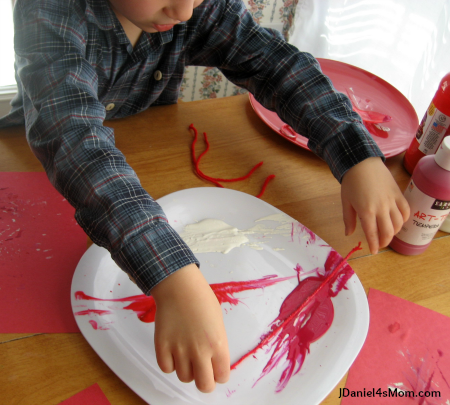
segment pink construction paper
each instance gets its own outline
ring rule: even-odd
[[[95,384],[78,393],[66,400],[61,403],[61,405],[111,405],[111,404],[102,391],[98,384]]]
[[[341,405],[385,405],[410,405],[414,404],[425,405],[450,405],[450,318],[421,306],[372,288],[369,293],[370,325],[367,339],[358,357],[350,369],[345,389],[341,391],[342,398]],[[397,398],[391,395],[397,391]]]
[[[87,247],[87,237],[74,218],[74,209],[53,187],[44,173],[35,173],[0,172],[0,333],[54,333],[79,332],[72,313],[70,297],[71,280],[77,264]]]

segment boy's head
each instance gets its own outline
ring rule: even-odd
[[[193,9],[202,3],[205,0],[109,0],[114,12],[119,16],[126,19],[137,27],[146,32],[152,33],[164,31],[168,30],[180,22],[187,21],[192,15]]]

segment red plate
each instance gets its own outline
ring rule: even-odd
[[[362,110],[375,115],[388,116],[387,121],[376,124],[365,122],[366,126],[385,157],[391,157],[406,151],[417,130],[419,123],[417,115],[413,107],[403,94],[387,82],[375,75],[357,67],[345,63],[327,59],[318,59],[324,74],[328,76],[337,90],[345,94],[350,94],[355,109],[356,105]],[[272,129],[295,144],[307,149],[307,138],[297,133],[280,119],[277,114],[266,109],[250,94],[251,105],[260,118]]]

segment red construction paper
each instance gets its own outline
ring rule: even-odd
[[[61,403],[61,405],[112,405],[102,391],[98,384],[95,384],[78,393],[66,400]]]
[[[372,289],[369,293],[370,323],[368,337],[358,357],[350,369],[345,389],[341,391],[342,398],[341,405],[385,405],[410,405],[414,404],[425,405],[450,405],[450,318],[421,306],[383,292]],[[396,387],[397,397],[392,396]]]
[[[79,332],[71,308],[70,294],[71,280],[77,264],[87,247],[87,237],[74,218],[74,209],[52,186],[44,173],[32,173],[1,172],[0,177],[0,333],[54,333]]]

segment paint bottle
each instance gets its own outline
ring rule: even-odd
[[[450,212],[450,137],[445,137],[435,155],[426,156],[419,160],[404,195],[410,206],[410,216],[403,226],[401,230],[392,240],[390,247],[401,254],[410,255],[418,255],[427,249],[436,233]]]
[[[435,154],[444,137],[450,134],[450,72],[443,77],[435,94],[419,126],[415,136],[405,154],[403,163],[408,173],[412,174],[417,163],[421,158],[427,155]]]

